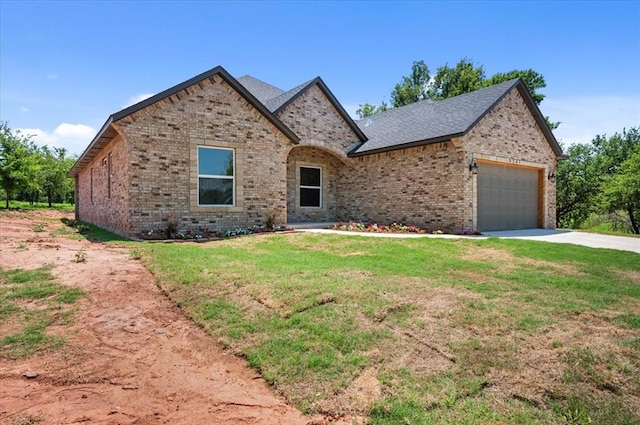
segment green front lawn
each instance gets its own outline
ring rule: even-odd
[[[640,254],[520,240],[381,239],[347,235],[283,234],[240,238],[203,244],[142,244],[137,252],[156,276],[159,284],[179,306],[231,351],[245,357],[283,396],[307,413],[362,415],[372,424],[547,423],[594,423],[621,424],[640,423]]]

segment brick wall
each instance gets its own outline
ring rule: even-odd
[[[498,104],[472,129],[462,139],[466,163],[470,162],[472,158],[476,158],[481,166],[483,160],[511,166],[517,166],[540,169],[544,177],[541,182],[542,190],[543,227],[548,228],[555,228],[556,203],[556,191],[555,184],[546,178],[549,172],[556,170],[556,156],[530,112],[520,94],[517,90],[513,90]],[[466,184],[465,189],[466,206],[474,205],[472,184]]]
[[[127,146],[123,137],[118,135],[80,172],[77,178],[77,190],[76,197],[78,218],[84,221],[90,222],[108,230],[120,234],[128,234],[130,230],[129,216],[128,212],[130,203],[129,196],[129,175]],[[111,168],[111,182],[109,182],[109,168]]]
[[[339,186],[340,199],[338,215],[341,220],[369,220],[384,224],[395,222],[420,226],[433,230],[455,231],[467,225],[464,192],[466,177],[463,155],[450,141],[434,144],[357,157],[352,168],[343,171]]]
[[[256,110],[219,76],[215,76],[122,119],[117,123],[131,143],[129,152],[131,194],[129,236],[138,236],[145,231],[163,232],[173,222],[179,231],[223,231],[230,228],[264,224],[268,216],[273,216],[277,225],[286,223],[286,157],[292,142]],[[219,207],[197,206],[197,146],[227,147],[235,150],[235,207]]]

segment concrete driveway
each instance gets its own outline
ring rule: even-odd
[[[347,236],[361,236],[391,238],[420,238],[424,237],[439,238],[482,238],[493,237],[534,240],[553,243],[567,243],[596,248],[614,249],[634,252],[640,254],[640,237],[611,236],[584,232],[564,230],[536,229],[505,231],[485,232],[480,236],[468,236],[444,234],[440,235],[424,234],[405,234],[383,233],[349,232],[333,230],[320,227],[325,227],[327,223],[314,223],[310,225],[299,225],[295,227],[296,231],[321,233],[328,233],[339,234]]]
[[[567,243],[585,246],[595,248],[602,248],[622,250],[640,253],[640,238],[633,237],[615,236],[596,234],[576,231],[560,230],[538,229],[531,229],[527,230],[505,231],[483,232],[483,236],[505,238],[524,239],[533,240],[556,243]]]

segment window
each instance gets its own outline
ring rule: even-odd
[[[300,207],[322,207],[322,175],[321,168],[315,167],[300,167]]]
[[[234,206],[235,174],[234,153],[233,149],[202,147],[198,147],[198,204],[202,206]]]

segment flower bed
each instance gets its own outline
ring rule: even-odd
[[[154,241],[185,241],[189,240],[196,241],[207,241],[244,235],[279,232],[293,230],[284,226],[274,226],[268,227],[265,225],[255,225],[248,227],[228,229],[224,232],[214,232],[207,229],[202,229],[196,232],[189,230],[183,232],[179,231],[174,231],[170,228],[163,231],[156,231],[152,230],[143,232],[140,239]]]
[[[332,227],[334,230],[363,232],[386,233],[410,233],[425,234],[429,232],[427,230],[416,226],[394,223],[387,225],[370,222],[366,223],[362,222],[356,222],[352,221],[346,222],[340,222]]]
[[[355,221],[343,222],[341,221],[332,227],[333,230],[361,232],[384,233],[393,233],[438,234],[444,234],[446,233],[462,235],[478,235],[482,233],[466,228],[462,228],[452,231],[447,231],[437,230],[431,231],[417,226],[394,223],[387,225],[370,222],[353,222]]]

